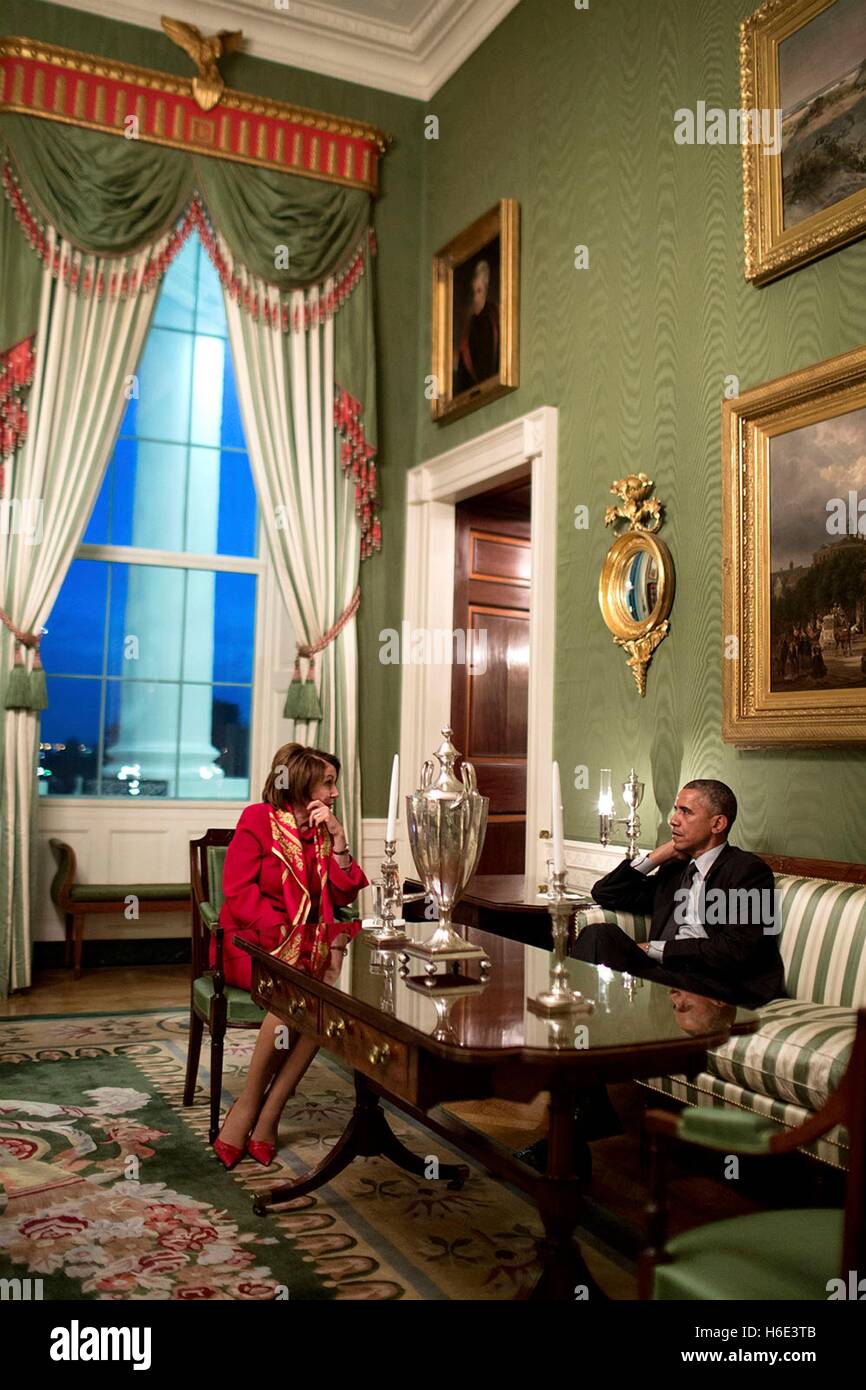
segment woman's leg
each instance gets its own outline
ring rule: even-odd
[[[273,1080],[257,1119],[252,1137],[259,1141],[273,1144],[277,1143],[279,1121],[287,1100],[293,1095],[300,1080],[318,1051],[317,1043],[304,1035],[300,1035]]]
[[[262,1023],[243,1089],[237,1098],[220,1132],[220,1137],[223,1141],[236,1147],[241,1147],[256,1121],[268,1085],[275,1073],[287,1060],[285,1050],[277,1047],[277,1029],[284,1027],[282,1020],[269,1013]]]

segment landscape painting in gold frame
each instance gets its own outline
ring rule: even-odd
[[[745,277],[759,286],[866,235],[866,4],[861,0],[767,0],[740,28],[741,108],[746,112],[772,113],[775,133],[773,142],[743,141]]]
[[[741,747],[851,744],[866,741],[866,346],[746,392],[723,405],[723,614],[723,738]]]
[[[519,208],[516,201],[505,198],[438,251],[433,258],[432,333],[432,367],[434,390],[431,399],[432,418],[441,423],[456,419],[518,386],[518,316]]]

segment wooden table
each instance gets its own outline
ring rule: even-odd
[[[253,1202],[256,1213],[310,1192],[334,1178],[355,1156],[383,1155],[411,1173],[425,1175],[425,1159],[411,1152],[393,1133],[379,1102],[386,1100],[492,1172],[526,1191],[537,1204],[545,1232],[541,1244],[542,1274],[533,1296],[573,1301],[577,1284],[601,1297],[573,1237],[583,1196],[575,1170],[576,1106],[583,1086],[674,1072],[694,1074],[705,1066],[707,1048],[723,1043],[731,1032],[753,1032],[757,1015],[739,1010],[732,1031],[718,1014],[718,1028],[694,1036],[684,1033],[665,987],[569,959],[570,984],[594,1002],[594,1008],[553,1023],[535,1015],[526,1002],[548,983],[550,953],[477,930],[460,928],[465,937],[483,949],[490,963],[489,979],[483,984],[476,961],[429,982],[417,960],[401,973],[396,950],[380,951],[364,932],[351,945],[339,980],[330,986],[275,960],[263,950],[235,939],[252,957],[252,993],[257,1001],[291,1027],[312,1036],[355,1071],[355,1108],[345,1131],[327,1157],[306,1176],[279,1185]],[[542,1090],[551,1095],[547,1169],[541,1175],[475,1129],[438,1109],[444,1102],[495,1097],[528,1102]],[[439,1178],[459,1188],[469,1173],[463,1165],[440,1164]],[[437,924],[412,924],[415,939],[424,940]]]

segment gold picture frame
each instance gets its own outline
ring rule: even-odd
[[[769,148],[754,138],[743,142],[745,278],[760,286],[866,235],[866,178],[857,168],[856,144],[866,131],[866,87],[860,77],[866,53],[858,51],[863,36],[860,0],[768,0],[740,26],[741,107],[744,112],[773,113],[776,135]],[[835,165],[827,156],[827,144],[814,146],[825,135],[836,143]],[[842,153],[851,145],[851,159],[844,163]],[[858,49],[851,53],[852,36]]]
[[[861,503],[862,467],[858,462],[866,448],[866,346],[763,385],[724,403],[722,415],[723,479],[723,739],[740,747],[834,745],[866,741],[866,489]]]
[[[519,251],[519,204],[512,199],[503,199],[433,255],[432,334],[432,376],[431,415],[440,424],[457,418],[518,387]]]

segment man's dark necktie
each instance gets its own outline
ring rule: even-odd
[[[675,892],[674,905],[671,916],[665,926],[659,939],[663,941],[669,941],[676,938],[681,927],[685,925],[685,913],[687,906],[687,899],[682,895],[690,892],[693,879],[699,869],[693,859],[686,867]]]

